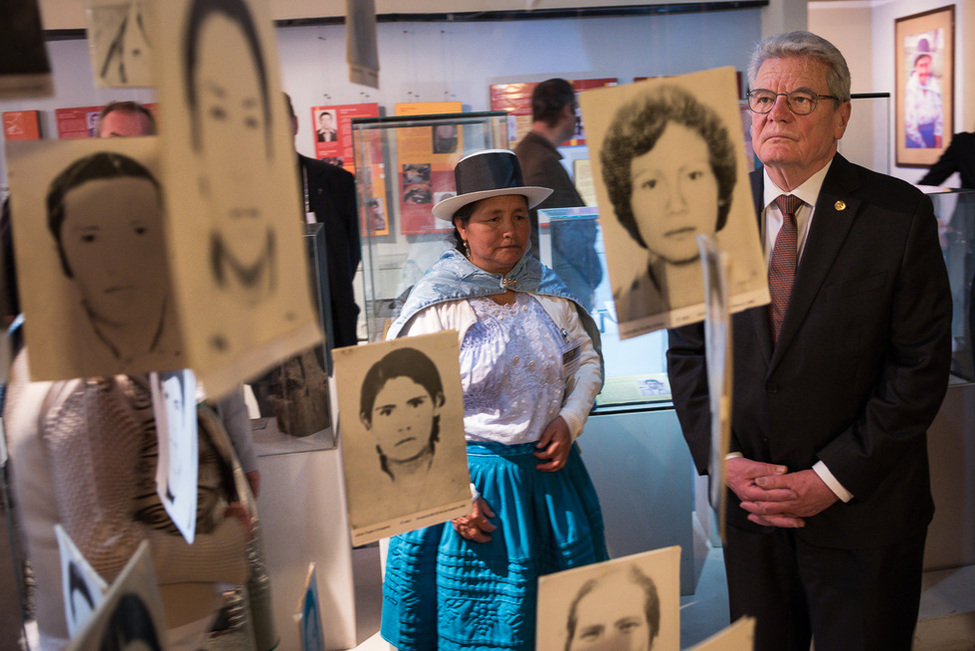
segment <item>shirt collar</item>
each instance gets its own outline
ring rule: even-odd
[[[764,180],[764,194],[763,199],[765,208],[772,204],[777,197],[783,194],[791,194],[798,197],[807,204],[814,207],[818,198],[824,180],[832,163],[832,158],[828,163],[804,182],[790,192],[786,192],[777,187],[768,174],[767,168],[763,168]]]

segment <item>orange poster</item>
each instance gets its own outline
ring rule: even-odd
[[[453,167],[464,151],[462,140],[462,127],[458,124],[451,124],[448,118],[441,124],[402,128],[397,130],[397,160],[395,190],[398,194],[400,232],[404,234],[439,232],[448,232],[453,229],[450,223],[438,221],[433,217],[432,208],[435,203],[455,193]],[[424,102],[420,103],[400,103],[395,105],[396,116],[412,116],[460,113],[463,108],[461,102]]]
[[[33,110],[25,111],[11,111],[3,113],[3,128],[4,136],[7,141],[20,140],[39,140],[41,135],[40,128],[40,115],[39,111]]]
[[[379,107],[377,103],[329,106],[316,106],[311,108],[315,154],[317,159],[342,167],[354,173],[353,139],[350,122],[354,118],[379,116]]]
[[[74,139],[95,137],[96,124],[98,115],[103,107],[99,106],[57,109],[55,113],[58,135],[58,139]]]

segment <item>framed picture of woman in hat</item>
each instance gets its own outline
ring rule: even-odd
[[[953,131],[954,39],[954,5],[895,19],[896,81],[896,163],[900,166],[928,167],[938,159],[947,146]]]

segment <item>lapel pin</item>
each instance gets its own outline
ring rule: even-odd
[[[846,209],[846,205],[845,202],[840,200],[835,202],[834,207],[837,211],[842,211]]]

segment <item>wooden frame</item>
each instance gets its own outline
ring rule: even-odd
[[[896,165],[908,167],[928,167],[938,159],[948,144],[953,132],[954,73],[954,31],[955,9],[953,5],[895,19],[895,75],[896,85],[895,108],[896,112],[895,129]]]

